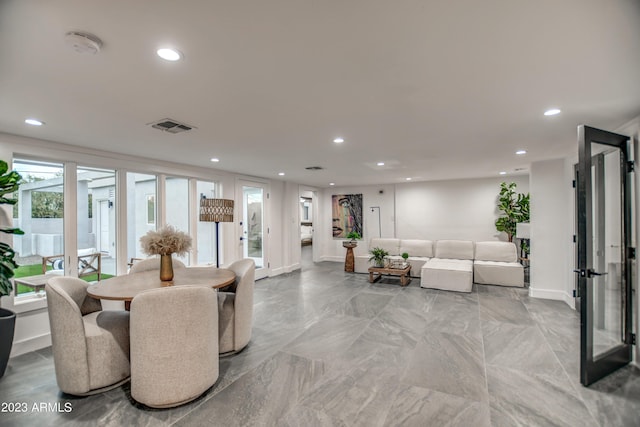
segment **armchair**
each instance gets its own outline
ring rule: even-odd
[[[129,354],[129,311],[103,311],[99,300],[89,297],[86,292],[88,284],[81,279],[70,277],[55,277],[50,279],[45,287],[47,297],[55,371],[58,385],[63,392],[80,396],[94,394],[114,388],[129,380],[130,373]]]

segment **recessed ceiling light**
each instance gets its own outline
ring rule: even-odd
[[[550,109],[544,112],[544,115],[547,116],[551,116],[559,114],[561,111],[560,109],[554,108],[555,109]]]
[[[164,59],[168,61],[176,61],[180,59],[181,59],[181,55],[179,51],[173,49],[167,48],[162,48],[157,50],[157,55]]]
[[[332,182],[328,184],[331,186],[334,186],[336,184]]]
[[[219,162],[219,158],[211,158],[210,161],[213,162]]]
[[[406,181],[410,181],[413,179],[410,177],[405,178]]]
[[[505,171],[501,171],[500,170],[499,175],[506,175],[506,172]]]
[[[379,162],[378,161],[377,166],[383,166],[386,164],[383,162]]]
[[[279,176],[283,176],[286,174],[283,172],[279,172],[278,174]]]
[[[519,155],[523,155],[527,153],[527,151],[525,150],[517,150],[515,154]]]
[[[333,140],[334,143],[342,143],[344,142],[344,138],[340,137],[338,137]]]
[[[36,119],[30,118],[26,119],[25,118],[25,123],[31,125],[36,126],[40,126],[44,124],[45,123],[41,121]]]

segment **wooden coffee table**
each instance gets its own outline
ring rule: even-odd
[[[399,276],[401,285],[404,286],[408,285],[411,280],[410,275],[411,265],[406,266],[408,267],[402,268],[395,268],[375,267],[371,267],[368,269],[369,273],[369,282],[373,283],[379,280],[384,275]]]

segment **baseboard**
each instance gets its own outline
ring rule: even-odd
[[[51,346],[51,334],[47,333],[39,336],[33,337],[19,341],[14,341],[13,344],[11,353],[10,358],[18,356],[29,352],[34,351]]]
[[[286,272],[284,267],[279,267],[281,268],[272,268],[268,277],[272,277],[280,275],[285,273]]]
[[[321,262],[322,261],[339,262],[345,263],[344,262],[344,257],[342,256],[324,256],[320,257]]]
[[[573,309],[573,298],[568,294],[564,291],[559,290],[541,289],[533,288],[529,288],[529,296],[536,298],[556,300],[564,301],[568,305]]]

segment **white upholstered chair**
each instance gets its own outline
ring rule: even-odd
[[[128,381],[130,375],[129,352],[129,313],[125,311],[102,311],[100,301],[87,296],[87,282],[73,277],[56,277],[50,279],[45,287],[47,297],[55,371],[58,385],[63,392],[74,395],[88,395],[108,390]]]
[[[228,268],[234,271],[236,275],[235,283],[223,291],[218,292],[219,334],[219,350],[221,354],[239,352],[249,343],[251,336],[253,313],[253,299],[255,276],[255,262],[249,258],[233,262]]]
[[[160,270],[160,257],[155,257],[138,261],[133,263],[128,272],[129,274],[134,273],[151,270]],[[185,264],[177,259],[173,258],[172,261],[174,269],[179,268],[185,268]]]
[[[219,373],[218,338],[218,316],[215,290],[204,286],[190,286],[186,285],[156,289],[143,292],[136,296],[131,303],[131,397],[137,401],[150,407],[162,408],[178,406],[195,399],[216,383]]]

